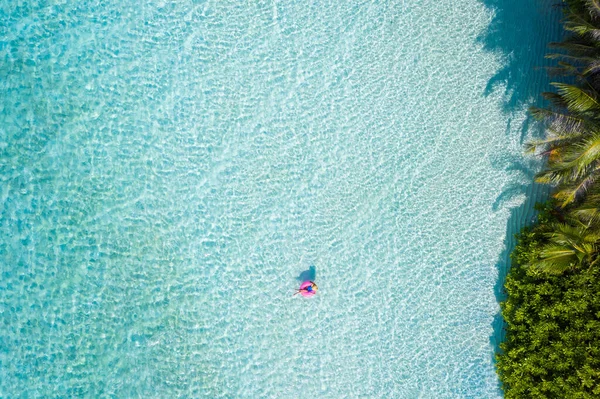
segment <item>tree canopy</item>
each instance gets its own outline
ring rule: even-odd
[[[531,255],[548,240],[542,224],[532,229],[526,228],[518,235],[519,242],[513,254],[515,265],[511,268],[505,284],[508,298],[502,305],[502,313],[507,324],[506,340],[501,345],[502,353],[498,357],[497,367],[507,399],[518,398],[600,398],[600,270],[595,267],[560,275],[550,274],[536,268],[528,267]]]
[[[502,314],[507,324],[506,338],[497,357],[497,368],[507,399],[518,398],[600,398],[600,207],[600,0],[564,0],[565,10],[564,28],[570,34],[563,42],[550,44],[556,52],[547,57],[557,60],[558,66],[549,69],[549,73],[567,75],[573,83],[553,82],[556,91],[542,94],[551,104],[545,108],[531,108],[532,115],[546,125],[546,138],[528,144],[528,150],[547,159],[546,167],[536,176],[536,181],[554,186],[553,199],[541,207],[538,223],[531,228],[525,227],[517,237],[518,243],[512,254],[513,265],[504,284],[508,299],[501,304]]]

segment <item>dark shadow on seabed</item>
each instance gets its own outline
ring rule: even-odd
[[[316,267],[314,266],[310,266],[308,270],[301,272],[297,278],[300,282],[311,281],[315,281],[316,279]]]
[[[542,68],[549,65],[553,65],[554,61],[548,61],[544,57],[548,51],[548,42],[561,40],[562,30],[559,22],[561,17],[560,0],[480,0],[488,9],[493,10],[495,14],[484,35],[479,38],[485,50],[501,54],[507,58],[507,63],[489,80],[484,94],[489,94],[499,86],[504,86],[506,95],[505,106],[506,111],[514,111],[528,105],[540,97],[541,92],[549,89],[547,76]]]
[[[506,63],[489,81],[486,88],[485,95],[501,88],[505,88],[504,110],[507,116],[507,134],[514,134],[515,126],[511,127],[511,118],[513,113],[541,103],[541,92],[551,90],[549,84],[550,80],[543,68],[554,63],[544,58],[548,50],[548,43],[561,40],[562,34],[560,0],[480,0],[484,5],[495,12],[494,16],[486,31],[479,39],[485,50],[500,54],[506,58]],[[531,224],[535,216],[534,205],[548,197],[549,188],[534,183],[533,179],[536,167],[536,161],[523,156],[510,159],[505,157],[495,160],[493,165],[496,169],[506,171],[518,171],[520,176],[519,182],[505,188],[492,205],[494,211],[502,208],[504,203],[514,197],[525,194],[526,200],[522,205],[512,208],[507,224],[504,248],[496,264],[498,271],[498,279],[495,286],[495,294],[498,302],[505,300],[504,282],[510,266],[510,255],[516,244],[515,234],[525,225]],[[495,352],[499,351],[499,345],[505,338],[505,324],[499,312],[494,318],[492,335],[490,339],[495,348]],[[529,131],[533,128],[534,135],[542,135],[542,128],[528,117],[519,130],[521,144]]]

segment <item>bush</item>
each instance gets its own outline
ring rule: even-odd
[[[542,232],[546,223],[556,219],[551,207],[546,207],[540,214],[541,223],[532,228],[524,228],[518,236],[518,243],[512,255],[514,264],[509,272],[505,285],[508,296],[507,300],[501,304],[502,314],[507,323],[506,341],[501,345],[502,352],[497,357],[497,368],[507,399],[540,398],[600,398],[600,273],[596,267],[557,276],[545,274],[525,266],[543,240]]]

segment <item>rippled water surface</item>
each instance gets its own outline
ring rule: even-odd
[[[533,161],[522,156],[522,140],[533,133],[524,123],[529,97],[543,88],[539,66],[557,14],[546,1],[441,0],[343,1],[26,1],[0,0],[0,392],[0,397],[317,398],[500,398],[492,357],[498,336],[497,285],[505,264],[507,239],[529,214]],[[313,265],[320,291],[314,298],[292,297],[299,275]]]

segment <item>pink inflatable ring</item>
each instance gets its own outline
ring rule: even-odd
[[[315,295],[318,289],[317,285],[315,283],[311,281],[306,281],[301,284],[298,292],[303,296],[306,297],[310,297],[314,295]]]

